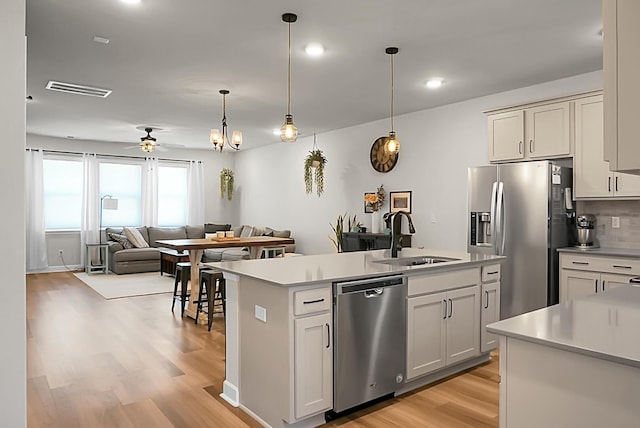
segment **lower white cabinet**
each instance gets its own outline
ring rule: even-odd
[[[449,291],[408,298],[407,353],[407,380],[411,379],[464,360],[480,354],[479,324],[480,320],[480,287],[477,285]]]
[[[499,339],[495,334],[489,333],[486,329],[486,325],[500,320],[500,282],[494,282],[490,283],[483,283],[481,290],[481,300],[482,304],[481,309],[481,330],[480,334],[481,342],[480,348],[481,352],[488,352],[499,347]]]
[[[299,419],[322,411],[331,409],[333,404],[332,389],[333,370],[332,361],[332,318],[330,312],[302,318],[294,319],[294,346],[295,418]]]
[[[628,285],[630,279],[640,275],[640,260],[633,258],[626,258],[593,256],[571,253],[560,253],[560,302],[571,300],[601,292],[617,286]]]

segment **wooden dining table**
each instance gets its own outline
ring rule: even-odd
[[[191,268],[191,298],[185,312],[186,315],[195,319],[196,313],[196,306],[195,302],[200,298],[199,293],[200,289],[199,284],[199,271],[203,253],[205,249],[225,248],[234,247],[248,247],[250,259],[255,259],[260,256],[262,248],[296,243],[292,238],[283,238],[264,236],[257,236],[255,237],[217,238],[209,239],[188,239],[160,240],[156,241],[158,246],[173,249],[180,253],[188,251]]]

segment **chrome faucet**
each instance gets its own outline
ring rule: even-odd
[[[398,258],[398,253],[402,248],[401,224],[402,225],[401,219],[403,215],[408,219],[409,233],[415,233],[415,229],[413,224],[411,215],[405,211],[398,211],[385,214],[383,218],[386,223],[391,229],[391,258]]]

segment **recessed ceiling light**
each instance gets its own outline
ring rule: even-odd
[[[443,83],[443,79],[439,78],[434,78],[429,80],[428,80],[425,85],[427,88],[434,89],[439,88]]]
[[[94,36],[92,41],[103,44],[107,44],[111,41],[107,38],[106,38],[98,36]]]
[[[121,0],[121,2],[128,4],[139,4],[141,0]]]
[[[321,44],[317,43],[311,43],[305,46],[305,52],[310,56],[321,56],[324,52],[324,48]]]

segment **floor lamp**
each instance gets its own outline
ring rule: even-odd
[[[101,199],[101,203],[99,215],[99,230],[100,244],[102,244],[102,214],[103,210],[118,210],[118,199],[111,196],[113,195],[104,195]]]

